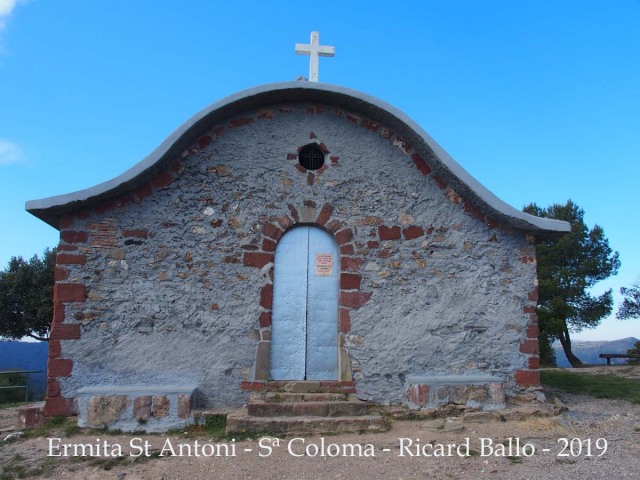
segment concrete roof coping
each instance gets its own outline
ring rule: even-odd
[[[242,111],[274,103],[308,101],[338,105],[361,113],[394,129],[410,142],[418,152],[430,153],[427,157],[434,157],[440,163],[433,168],[441,177],[456,187],[456,191],[471,198],[473,203],[486,206],[513,227],[541,234],[552,234],[570,231],[570,224],[562,221],[532,216],[514,208],[498,198],[472,176],[461,166],[415,122],[400,110],[377,98],[349,88],[323,83],[300,81],[291,81],[258,86],[236,93],[210,105],[197,113],[174,131],[153,151],[141,161],[117,177],[89,188],[61,195],[26,202],[26,210],[56,228],[62,216],[69,211],[96,204],[131,190],[157,172],[173,159],[178,158],[181,152],[196,141],[211,123],[237,114]]]
[[[81,388],[77,390],[77,394],[91,394],[95,395],[100,394],[111,394],[111,395],[136,393],[137,394],[182,394],[186,393],[191,394],[198,388],[194,385],[127,385],[123,386],[115,385],[109,386],[89,386]]]

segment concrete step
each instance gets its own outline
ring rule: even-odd
[[[288,392],[297,393],[308,393],[321,392],[321,381],[293,381],[285,383],[283,389]]]
[[[368,404],[357,400],[347,401],[313,401],[291,402],[269,402],[258,400],[252,400],[247,406],[248,415],[259,417],[301,417],[305,416],[318,417],[330,417],[353,416],[366,415],[368,412]]]
[[[264,392],[259,399],[269,403],[294,402],[320,402],[343,401],[347,401],[355,397],[345,393],[302,393],[280,392]]]
[[[282,380],[278,381],[269,381],[264,384],[264,388],[259,390],[270,392],[310,393],[355,393],[355,386],[352,381],[346,382],[330,380],[323,381],[311,380]]]
[[[288,417],[261,417],[251,416],[244,413],[232,413],[227,416],[227,432],[232,433],[245,431],[253,433],[261,433],[277,435],[300,435],[323,434],[336,434],[354,432],[375,432],[388,430],[389,426],[382,416],[378,415],[349,416],[335,417],[304,417],[300,416]]]

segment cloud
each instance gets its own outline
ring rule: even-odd
[[[15,8],[19,3],[24,3],[25,0],[0,0],[0,30],[3,30],[5,28],[6,22],[9,16]]]
[[[9,141],[0,138],[0,165],[7,165],[12,164],[19,163],[25,160],[25,156],[21,148],[17,145]],[[0,0],[0,4],[4,0]]]

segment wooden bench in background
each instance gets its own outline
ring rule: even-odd
[[[640,359],[640,354],[601,354],[600,353],[599,358],[605,358],[607,361],[607,365],[611,365],[611,359],[614,358],[625,358]]]

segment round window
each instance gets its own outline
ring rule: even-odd
[[[301,166],[308,170],[316,170],[320,168],[324,165],[324,153],[317,144],[313,143],[305,146],[300,149],[298,156],[299,162]]]

